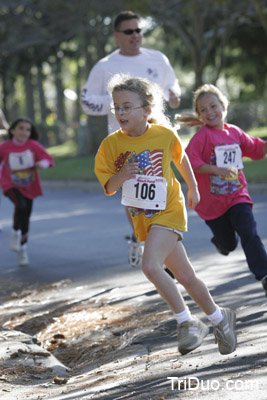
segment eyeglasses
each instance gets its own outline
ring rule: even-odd
[[[139,34],[141,33],[141,29],[139,28],[135,28],[137,29],[128,29],[120,31],[116,31],[122,33],[124,33],[126,35],[132,35],[135,31],[135,33]]]
[[[117,107],[111,108],[111,112],[114,114],[120,113],[126,115],[130,114],[131,111],[135,109],[139,109],[144,107],[145,106],[134,107],[130,106],[126,106],[124,107]]]

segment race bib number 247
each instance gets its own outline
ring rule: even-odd
[[[216,165],[219,167],[234,167],[238,169],[243,169],[242,154],[241,148],[240,148],[239,144],[234,143],[234,144],[225,145],[217,146],[215,147],[216,161]]]

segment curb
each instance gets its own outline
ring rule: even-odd
[[[55,190],[74,190],[93,191],[103,191],[101,184],[97,181],[42,181],[42,186],[44,189]]]

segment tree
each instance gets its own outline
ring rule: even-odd
[[[253,5],[254,6],[258,16],[259,20],[261,23],[264,29],[267,36],[267,1],[265,0],[250,0],[250,1]]]
[[[216,65],[217,74],[214,78],[215,82],[224,66],[225,60],[224,48],[229,42],[231,35],[236,28],[243,13],[246,13],[246,3],[239,1],[232,2],[231,0],[171,0],[164,4],[159,0],[153,0],[153,3],[147,0],[152,16],[164,26],[168,27],[175,33],[181,37],[184,42],[187,49],[191,56],[192,68],[195,73],[195,87],[199,86],[203,83],[203,79],[205,68],[210,64]]]
[[[185,75],[189,72],[191,78],[193,70],[195,78],[192,86],[196,87],[206,81],[215,83],[222,77],[232,81],[233,77],[240,82],[242,99],[257,97],[266,95],[266,73],[267,69],[266,50],[266,34],[267,0],[251,0],[247,2],[240,0],[233,2],[229,0],[169,0],[165,3],[160,0],[103,0],[96,2],[85,0],[41,0],[0,0],[0,81],[2,97],[2,108],[9,119],[16,117],[18,113],[27,112],[39,123],[44,122],[51,108],[56,120],[69,123],[73,115],[78,122],[80,117],[80,91],[86,80],[90,70],[98,60],[114,49],[115,44],[112,38],[112,20],[118,12],[124,9],[132,9],[153,22],[147,26],[150,47],[154,37],[154,47],[162,50],[169,56],[174,67]],[[102,118],[88,118],[90,151],[94,152],[106,131]],[[62,92],[69,86],[76,91],[78,98],[72,104],[76,112],[65,112],[66,100]],[[49,82],[49,93],[55,93],[52,106],[45,93]]]

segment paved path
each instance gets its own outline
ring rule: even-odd
[[[254,396],[260,400],[267,400],[266,307],[267,303],[260,284],[254,280],[249,272],[240,245],[234,253],[225,258],[217,254],[211,243],[209,230],[194,212],[189,211],[189,231],[185,236],[184,245],[200,277],[205,280],[219,305],[232,307],[237,313],[238,348],[229,356],[221,356],[215,343],[212,329],[200,348],[182,358],[177,351],[176,330],[171,313],[140,270],[130,268],[127,264],[127,243],[123,238],[129,231],[128,224],[118,197],[107,198],[96,188],[88,191],[76,189],[58,190],[47,189],[44,197],[36,200],[32,219],[29,252],[31,262],[28,268],[17,268],[16,255],[8,251],[12,208],[7,199],[3,199],[0,211],[0,219],[5,228],[0,234],[0,262],[1,302],[0,321],[4,321],[6,327],[30,333],[51,352],[54,344],[54,355],[71,369],[66,381],[61,376],[55,382],[55,371],[41,370],[40,354],[32,355],[34,363],[39,362],[39,371],[26,370],[25,353],[18,353],[17,365],[23,366],[18,377],[6,366],[6,372],[1,371],[0,384],[0,400],[49,399],[60,400],[115,399],[150,400],[187,399],[235,399],[250,400]],[[267,226],[266,222],[267,194],[254,194],[255,210],[259,233],[267,247]],[[186,300],[193,314],[208,323],[203,314],[185,294]],[[2,330],[2,341],[7,332]]]

